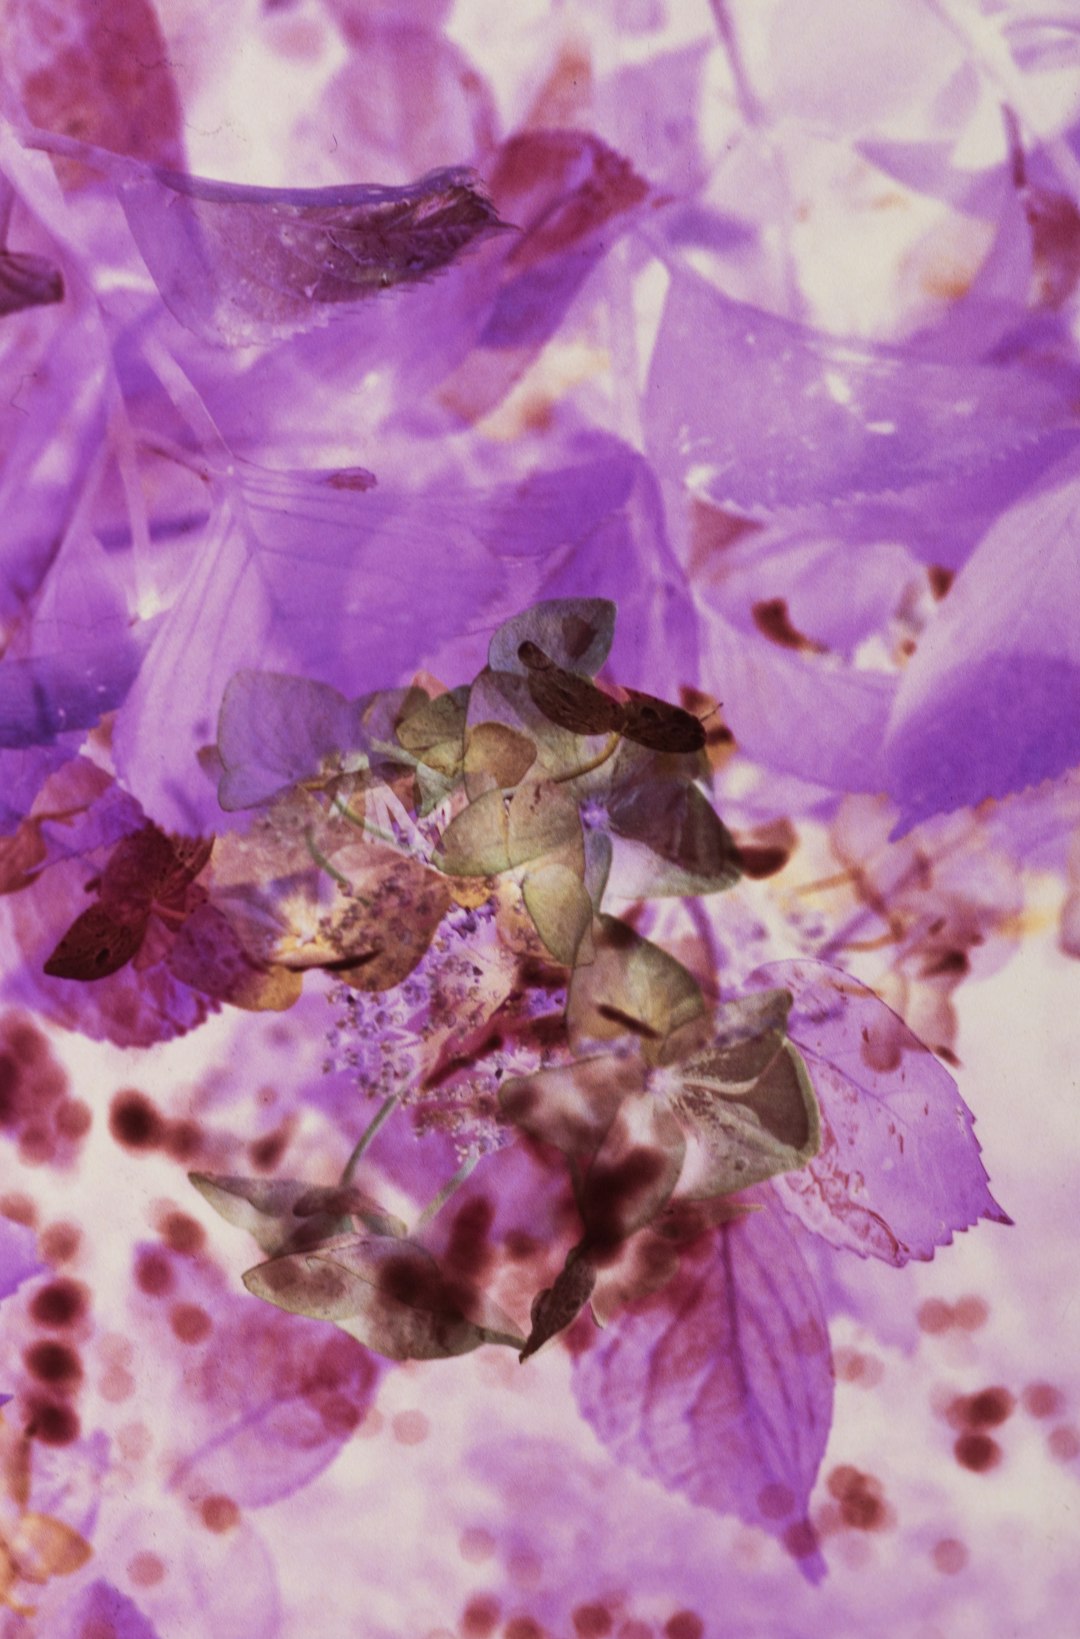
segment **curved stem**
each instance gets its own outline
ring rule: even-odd
[[[383,1103],[365,1130],[350,1156],[341,1175],[341,1186],[353,1183],[359,1163],[382,1127],[400,1102],[402,1097],[401,1092],[389,1096]]]

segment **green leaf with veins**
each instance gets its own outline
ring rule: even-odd
[[[249,1270],[242,1278],[249,1291],[285,1310],[332,1322],[374,1351],[394,1360],[446,1358],[464,1354],[487,1342],[520,1348],[526,1340],[510,1319],[483,1294],[462,1281],[447,1277],[429,1251],[407,1240],[378,1236],[342,1236],[311,1251],[283,1256]]]

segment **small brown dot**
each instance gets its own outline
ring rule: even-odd
[[[164,1140],[166,1151],[177,1161],[186,1162],[194,1159],[198,1156],[202,1143],[202,1131],[196,1123],[188,1119],[181,1119],[171,1123],[166,1132]]]
[[[200,1511],[203,1522],[207,1529],[219,1534],[226,1533],[236,1525],[239,1519],[239,1508],[233,1499],[221,1494],[213,1494],[202,1501]]]
[[[989,1306],[984,1299],[976,1295],[969,1294],[960,1297],[953,1309],[954,1324],[966,1331],[979,1330],[987,1321],[989,1314]]]
[[[202,1226],[194,1219],[182,1212],[174,1211],[166,1214],[160,1225],[160,1232],[170,1249],[181,1255],[193,1255],[202,1250],[206,1241],[206,1233]]]
[[[135,1554],[128,1563],[127,1570],[129,1578],[134,1585],[141,1587],[151,1587],[161,1582],[165,1575],[165,1565],[158,1555],[146,1550]]]
[[[155,1248],[144,1248],[137,1252],[135,1262],[135,1280],[140,1289],[149,1296],[159,1297],[172,1289],[174,1278],[170,1260],[164,1252]]]
[[[956,1575],[964,1569],[968,1560],[968,1550],[962,1542],[954,1538],[943,1538],[936,1543],[932,1551],[932,1557],[935,1568],[944,1575]]]
[[[87,1307],[87,1290],[82,1284],[68,1278],[60,1278],[43,1287],[34,1295],[29,1307],[30,1316],[40,1326],[56,1329],[67,1327],[83,1315]]]
[[[954,1453],[958,1462],[963,1466],[976,1473],[984,1473],[996,1467],[1002,1459],[1001,1448],[995,1440],[989,1436],[981,1433],[967,1433],[960,1436],[954,1444]]]
[[[198,1305],[187,1303],[178,1303],[170,1311],[170,1327],[177,1338],[182,1342],[188,1344],[196,1344],[206,1339],[213,1331],[213,1323],[207,1311]]]
[[[1047,1445],[1051,1455],[1058,1461],[1071,1462],[1080,1454],[1080,1435],[1075,1428],[1069,1425],[1061,1425],[1051,1430],[1047,1438]]]
[[[88,1132],[92,1124],[92,1111],[84,1101],[76,1099],[65,1099],[58,1105],[54,1117],[54,1121],[57,1132],[62,1136],[73,1140],[81,1138]]]
[[[1015,1406],[1015,1398],[1006,1388],[998,1386],[985,1389],[970,1397],[967,1403],[967,1420],[972,1427],[993,1427],[1004,1423],[1012,1413]]]
[[[165,1126],[159,1113],[145,1094],[133,1089],[125,1089],[118,1092],[110,1102],[109,1131],[117,1141],[136,1151],[160,1147],[164,1140]]]
[[[705,1632],[704,1623],[698,1615],[690,1611],[684,1610],[673,1615],[666,1624],[663,1631],[666,1639],[701,1639]]]
[[[35,1226],[37,1219],[37,1208],[31,1198],[22,1193],[9,1193],[0,1198],[0,1214],[10,1220],[31,1228]]]
[[[495,1539],[489,1531],[479,1527],[469,1527],[462,1532],[459,1541],[459,1551],[462,1558],[471,1563],[479,1563],[489,1558],[494,1554],[496,1546]]]
[[[932,1298],[921,1303],[916,1313],[917,1322],[921,1330],[930,1335],[937,1335],[949,1330],[953,1323],[953,1312],[951,1306],[940,1299]]]
[[[49,1383],[63,1392],[69,1392],[82,1378],[82,1367],[78,1355],[66,1345],[52,1340],[40,1341],[25,1351],[24,1359],[29,1371],[41,1381]]]
[[[784,1531],[782,1540],[786,1549],[794,1558],[801,1559],[810,1557],[818,1551],[819,1545],[817,1534],[809,1520],[802,1520],[791,1523]]]
[[[607,1607],[597,1602],[578,1606],[572,1613],[574,1632],[578,1639],[605,1639],[611,1632],[613,1625],[613,1619]]]
[[[1061,1410],[1064,1404],[1064,1398],[1060,1390],[1047,1382],[1036,1382],[1026,1386],[1022,1393],[1021,1399],[1025,1410],[1033,1417],[1041,1419],[1055,1415]]]
[[[404,1445],[417,1445],[426,1440],[430,1431],[430,1421],[423,1412],[416,1410],[409,1410],[398,1413],[393,1417],[391,1425],[395,1440]]]
[[[65,1262],[74,1257],[80,1247],[81,1233],[76,1225],[65,1222],[59,1222],[43,1230],[40,1237],[40,1243],[42,1254],[49,1263],[57,1264]]]
[[[462,1612],[461,1628],[464,1639],[490,1639],[498,1622],[500,1614],[500,1603],[491,1596],[480,1595],[471,1599]]]
[[[77,1415],[67,1405],[59,1405],[46,1402],[35,1406],[25,1431],[29,1437],[51,1445],[67,1445],[79,1437],[80,1425]]]

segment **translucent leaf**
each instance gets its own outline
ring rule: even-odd
[[[1080,492],[1070,469],[1010,508],[986,534],[956,578],[901,677],[885,739],[883,783],[900,806],[903,829],[935,813],[978,804],[1057,776],[1080,760],[1080,645],[1071,611],[1079,585],[1075,544]]]
[[[818,1581],[826,1569],[805,1513],[826,1443],[832,1414],[833,1378],[825,1316],[784,1214],[770,1210],[749,1215],[684,1252],[680,1272],[657,1293],[633,1304],[601,1340],[576,1357],[574,1388],[579,1409],[618,1462],[626,1464],[702,1506],[740,1518],[781,1537],[809,1580]]]
[[[396,725],[396,735],[401,746],[421,764],[446,780],[448,789],[460,774],[465,753],[465,725],[468,690],[456,689],[438,695],[405,712]]]
[[[44,1583],[54,1576],[71,1575],[89,1561],[94,1550],[83,1536],[60,1520],[31,1510],[21,1516],[10,1543],[21,1577],[35,1583]]]
[[[661,468],[719,506],[780,508],[897,491],[934,480],[984,472],[1008,455],[1072,423],[1072,411],[1064,388],[1019,365],[955,365],[910,355],[902,349],[834,339],[726,297],[697,276],[680,270],[673,278],[652,358],[647,394],[650,445]],[[713,390],[717,372],[723,374],[723,392]]]
[[[741,873],[737,845],[703,793],[689,781],[675,781],[656,776],[614,786],[605,803],[611,831],[626,843],[637,845],[631,862],[621,850],[618,867],[618,891],[626,897],[649,897],[665,894],[687,895],[720,892],[738,880]]]
[[[458,814],[444,832],[440,841],[438,858],[441,868],[449,875],[462,877],[495,875],[510,869],[509,826],[506,801],[502,792],[496,788],[481,795]]]
[[[525,905],[541,939],[556,962],[568,966],[591,958],[591,941],[587,940],[593,917],[593,904],[584,886],[580,872],[557,861],[533,868],[525,875],[522,886]]]
[[[622,705],[580,675],[557,666],[534,642],[526,641],[519,646],[518,656],[527,670],[529,695],[542,714],[552,722],[576,735],[608,734],[621,731],[625,715]]]
[[[469,725],[465,741],[464,772],[469,797],[473,800],[487,790],[512,788],[522,780],[536,761],[537,749],[531,738],[505,724],[497,722],[476,722]]]
[[[664,1099],[648,1093],[644,1098],[624,1099],[576,1193],[585,1231],[583,1246],[598,1260],[607,1261],[623,1241],[662,1212],[679,1181],[685,1159],[686,1139],[676,1114]]]
[[[334,688],[308,679],[269,672],[241,671],[231,678],[223,696],[218,722],[217,744],[224,770],[218,788],[218,800],[225,811],[241,810],[260,804],[293,784],[316,775],[355,749],[358,736],[358,710]]]
[[[669,1036],[704,1017],[705,1005],[698,985],[682,964],[618,920],[602,914],[594,925],[594,961],[573,972],[568,993],[567,1025],[572,1045],[579,1048],[591,1043],[631,1038],[637,1041],[645,1058],[652,1063],[662,1059]]]
[[[518,1358],[523,1362],[564,1329],[573,1321],[591,1296],[596,1281],[597,1269],[577,1247],[567,1255],[567,1261],[552,1286],[538,1293],[531,1306],[531,1329]]]
[[[208,340],[231,347],[269,342],[328,321],[337,311],[395,285],[423,280],[447,267],[470,246],[504,227],[468,170],[442,169],[401,188],[362,185],[321,189],[270,189],[208,180],[176,172],[129,167],[116,180],[133,235],[167,306],[186,327]]]
[[[544,1069],[531,1076],[507,1078],[500,1087],[499,1102],[504,1116],[532,1137],[555,1148],[583,1166],[591,1163],[627,1096],[640,1096],[645,1090],[644,1071],[639,1059],[608,1056],[579,1059],[574,1064]]]
[[[774,1028],[732,1045],[715,1044],[682,1060],[677,1067],[678,1091],[671,1095],[673,1108],[701,1146],[705,1160],[704,1174],[688,1185],[691,1195],[702,1196],[729,1193],[804,1165],[820,1149],[821,1133],[816,1097],[798,1051]]]
[[[705,728],[699,719],[681,708],[649,695],[630,690],[628,703],[623,713],[622,730],[626,737],[652,750],[682,754],[694,753],[704,748],[706,741]]]
[[[478,1292],[444,1275],[433,1257],[418,1246],[395,1239],[356,1237],[340,1240],[313,1253],[279,1258],[250,1270],[243,1278],[249,1291],[290,1312],[330,1320],[376,1352],[395,1360],[444,1358],[470,1351],[488,1341],[519,1347],[526,1341],[506,1316]]]
[[[43,256],[0,249],[0,317],[34,306],[54,304],[64,299],[63,277],[59,268]]]
[[[609,654],[614,632],[616,605],[608,600],[595,598],[551,600],[537,604],[501,625],[491,639],[488,654],[488,667],[493,671],[528,675],[529,669],[519,655],[523,644],[532,644],[556,666],[587,676],[595,675]]]
[[[248,1011],[282,1011],[291,1007],[302,994],[302,974],[282,966],[261,964],[249,954],[229,919],[214,905],[208,903],[199,906],[186,918],[169,952],[168,967],[176,977],[196,991]]]
[[[107,905],[97,903],[90,906],[78,916],[45,961],[42,969],[49,977],[87,981],[97,980],[119,971],[137,954],[145,938],[149,920],[149,910],[132,920],[123,918]]]
[[[990,1195],[971,1116],[947,1070],[875,994],[850,976],[816,962],[781,962],[757,970],[750,984],[787,989],[794,998],[788,1029],[806,1065],[820,1107],[821,1148],[804,1167],[777,1180],[774,1186],[787,1209],[831,1244],[897,1265],[934,1256],[934,1250],[983,1217],[1002,1224],[1010,1221]]]
[[[226,1222],[251,1234],[262,1250],[272,1256],[310,1246],[352,1230],[351,1217],[379,1213],[377,1205],[359,1192],[337,1188],[313,1189],[309,1182],[290,1179],[264,1179],[189,1173],[189,1179],[202,1196]],[[392,1232],[376,1228],[377,1233]]]

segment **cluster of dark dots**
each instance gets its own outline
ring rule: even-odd
[[[27,1436],[50,1445],[68,1445],[78,1438],[80,1431],[79,1417],[71,1402],[76,1396],[83,1378],[83,1366],[77,1349],[66,1337],[46,1336],[28,1345],[23,1354],[23,1362],[35,1385],[28,1397]],[[30,1300],[29,1313],[31,1320],[45,1332],[65,1334],[75,1329],[89,1311],[89,1293],[83,1284],[67,1277],[59,1277],[39,1288]]]

